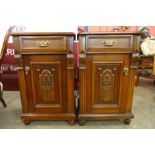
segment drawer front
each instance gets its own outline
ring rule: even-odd
[[[47,37],[43,36],[21,36],[23,37],[19,37],[20,47],[20,51],[23,52],[28,52],[39,51],[43,52],[41,51],[56,52],[64,52],[68,51],[66,49],[66,36],[45,36]]]
[[[87,53],[94,51],[92,52],[103,51],[131,51],[133,46],[133,36],[131,35],[90,35],[86,36],[86,50],[89,52]]]

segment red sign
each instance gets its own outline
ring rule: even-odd
[[[7,51],[3,60],[3,63],[1,67],[2,75],[2,81],[4,89],[5,90],[19,90],[18,83],[18,79],[16,67],[16,60],[14,56],[15,55],[13,45],[13,43],[8,43],[8,46]],[[26,31],[26,27],[16,26],[14,26],[13,31],[14,32],[22,32]]]
[[[14,56],[14,54],[13,43],[8,43],[8,46],[6,54],[3,60],[3,63],[1,67],[2,73],[2,81],[4,89],[5,90],[16,90],[20,89],[18,87],[18,79],[16,67],[16,60]]]
[[[3,65],[2,63],[1,69],[4,75],[5,74],[16,74],[17,73],[16,70],[16,60],[14,56],[14,54],[13,43],[8,43],[8,46],[7,51],[3,60]]]

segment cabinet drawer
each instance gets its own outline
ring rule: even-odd
[[[38,51],[44,52],[42,51],[55,52],[66,52],[66,36],[45,36],[47,37],[43,36],[21,36],[23,37],[19,37],[19,41],[20,49],[21,52],[32,52],[36,51],[40,52]]]
[[[90,35],[86,36],[86,50],[88,50],[88,53],[92,51],[94,52],[97,51],[119,51],[117,50],[122,51],[130,51],[132,50],[133,42],[133,36],[131,35]]]

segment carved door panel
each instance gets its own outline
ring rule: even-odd
[[[119,54],[114,56],[110,55],[98,56],[88,56],[87,61],[87,66],[88,70],[87,71],[87,75],[91,77],[88,81],[88,77],[87,79],[87,103],[92,100],[92,104],[87,104],[87,111],[93,113],[103,113],[120,112],[124,110],[123,100],[124,100],[122,96],[125,96],[127,89],[126,91],[124,83],[127,82],[128,77],[124,73],[124,67],[128,68],[129,66],[129,60],[130,60],[128,55],[119,55]]]
[[[26,80],[27,88],[28,100],[29,104],[29,108],[30,112],[37,112],[46,113],[50,112],[55,113],[65,112],[65,110],[67,94],[66,95],[67,90],[64,90],[67,88],[66,83],[67,78],[66,74],[67,70],[66,64],[66,60],[64,56],[40,56],[42,57],[36,56],[25,57],[25,68],[30,66],[29,71],[25,71]]]
[[[120,63],[119,64],[115,63],[107,64],[103,62],[104,63],[100,62],[102,63],[94,63],[93,66],[93,85],[94,89],[93,96],[93,100],[94,106],[101,105],[103,104],[108,106],[111,105],[118,105],[118,100],[120,84],[120,80],[121,68],[122,67]]]

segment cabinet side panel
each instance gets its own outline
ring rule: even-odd
[[[28,113],[28,105],[27,100],[26,87],[25,80],[24,71],[22,70],[18,70],[19,85],[20,92],[22,105],[22,112],[24,113]]]
[[[74,54],[73,50],[74,52],[73,48],[74,38],[73,36],[67,36],[67,80],[66,78],[67,84],[67,89],[68,105],[68,112],[70,113],[74,113]]]
[[[74,71],[73,70],[69,70],[67,73],[68,79],[68,111],[69,113],[73,113],[74,111]]]
[[[19,84],[20,93],[22,106],[22,112],[24,113],[28,113],[29,109],[28,108],[27,97],[26,90],[25,77],[23,67],[23,61],[21,53],[20,55],[19,46],[19,38],[17,37],[13,37],[13,40],[15,53],[17,65],[18,74]]]
[[[128,88],[127,102],[126,105],[126,112],[131,112],[133,99],[134,90],[135,82],[136,69],[130,69],[129,73]]]
[[[127,99],[126,112],[131,112],[133,99],[134,89],[136,77],[138,71],[137,69],[138,65],[138,61],[140,46],[140,39],[141,39],[140,35],[134,35],[133,39],[134,37],[133,51],[131,56],[130,69],[129,73],[128,88],[128,94]]]

